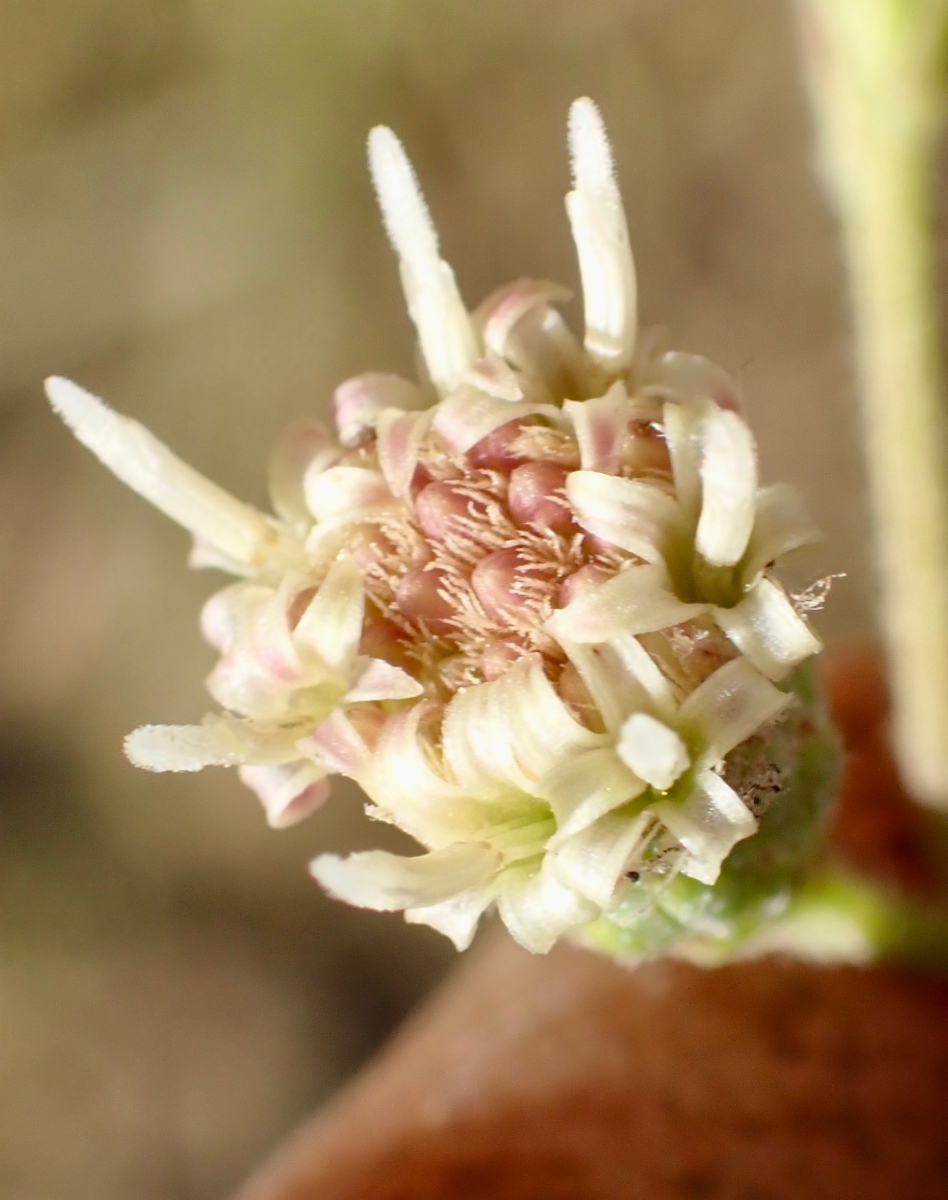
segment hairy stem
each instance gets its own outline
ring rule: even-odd
[[[896,750],[903,777],[918,800],[948,808],[948,470],[933,252],[932,166],[944,115],[943,50],[948,22],[948,0],[800,0],[805,50],[824,173],[837,208],[849,274],[868,473],[874,514],[883,626],[890,666]]]

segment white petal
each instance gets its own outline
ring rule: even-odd
[[[631,711],[649,707],[649,696],[635,674],[629,670],[614,650],[613,645],[586,645],[572,642],[567,639],[559,639],[562,648],[579,674],[595,705],[609,734],[615,738],[622,723]]]
[[[483,335],[486,347],[502,359],[508,357],[508,340],[516,326],[524,316],[536,309],[547,309],[551,303],[563,303],[571,299],[571,291],[558,284],[539,280],[521,279],[499,289],[490,295],[478,311],[484,323]]]
[[[423,408],[428,400],[423,391],[414,384],[396,375],[371,372],[349,379],[335,390],[333,402],[335,420],[341,443],[348,446],[356,445],[367,431],[374,429],[378,415],[385,407],[411,411]]]
[[[324,769],[309,761],[301,760],[292,763],[270,766],[246,765],[239,769],[241,781],[258,796],[264,808],[268,823],[274,829],[288,828],[305,819],[325,803],[331,791]]]
[[[496,890],[491,884],[477,889],[472,889],[439,904],[420,908],[406,909],[405,921],[410,924],[424,924],[434,929],[450,939],[458,951],[466,950],[471,944],[481,916],[495,898]]]
[[[699,732],[703,756],[711,760],[723,759],[731,750],[751,736],[756,730],[784,710],[792,702],[792,696],[779,690],[759,673],[744,657],[728,662],[716,671],[688,696],[678,713],[682,728],[692,728]]]
[[[393,500],[386,481],[380,473],[366,468],[345,466],[336,466],[327,470],[307,473],[304,482],[307,506],[315,518],[322,522],[338,516],[347,521],[358,521],[364,511],[383,510],[392,506]]]
[[[689,525],[698,520],[701,500],[701,432],[704,420],[711,408],[709,402],[696,401],[687,403],[668,402],[663,405],[662,425],[671,461],[676,495],[682,512]]]
[[[645,812],[632,816],[609,813],[564,842],[550,856],[550,865],[563,883],[580,893],[604,911],[614,907],[626,865],[641,847],[642,840],[652,822],[651,813]]]
[[[233,766],[249,762],[280,764],[299,757],[294,745],[298,734],[292,727],[273,727],[216,714],[208,714],[200,725],[146,725],[135,730],[125,738],[125,752],[131,762],[138,767],[155,771],[197,771],[209,766]]]
[[[520,765],[516,756],[511,721],[512,714],[504,706],[505,692],[498,680],[465,688],[454,696],[446,709],[442,730],[442,742],[445,759],[459,785],[471,795],[487,800],[508,794],[511,790],[530,791],[533,781]]]
[[[388,236],[401,262],[403,285],[410,314],[417,330],[422,352],[432,380],[439,389],[447,390],[473,365],[478,356],[477,345],[470,319],[462,300],[451,268],[441,259],[436,232],[412,167],[398,139],[390,129],[380,126],[370,132],[368,145],[370,167]]]
[[[745,581],[749,583],[767,566],[786,553],[821,540],[822,535],[808,517],[799,491],[790,484],[776,484],[759,489],[756,498],[756,517],[750,540],[741,565],[741,572]]]
[[[573,889],[562,884],[550,868],[538,870],[530,876],[510,881],[498,893],[498,909],[503,922],[517,942],[532,953],[547,953],[564,932],[597,918],[600,909]]]
[[[341,449],[321,423],[313,420],[300,420],[284,429],[271,452],[268,468],[268,483],[270,497],[275,513],[293,527],[305,531],[312,523],[312,517],[306,502],[304,479],[307,471],[317,474],[331,466],[341,456]]]
[[[620,637],[664,629],[693,618],[708,610],[706,605],[683,603],[673,594],[664,567],[644,565],[630,567],[594,589],[588,591],[549,619],[545,627],[552,636],[578,643],[610,642]]]
[[[310,864],[310,872],[332,896],[354,905],[379,911],[395,911],[429,906],[445,901],[485,882],[496,870],[500,862],[499,856],[487,846],[479,844],[458,844],[445,849],[413,857],[402,857],[382,851],[361,852],[344,858],[333,855],[321,855]]]
[[[394,496],[403,497],[408,494],[417,464],[421,445],[431,420],[431,413],[404,412],[389,408],[379,412],[376,427],[378,460],[388,487]]]
[[[626,634],[613,639],[610,644],[619,661],[628,673],[637,680],[648,696],[651,706],[658,716],[665,720],[671,720],[676,712],[675,696],[670,683],[658,665],[635,635]]]
[[[783,589],[764,575],[738,605],[730,609],[714,609],[714,618],[729,638],[757,669],[770,679],[778,683],[797,665],[822,649],[822,644],[795,609]]]
[[[619,468],[623,443],[628,430],[629,416],[629,400],[623,383],[617,380],[604,396],[584,401],[566,401],[563,408],[571,418],[580,450],[581,468],[615,475]]]
[[[691,763],[688,749],[677,732],[664,723],[645,713],[633,713],[623,725],[617,745],[617,752],[625,764],[638,776],[660,792],[669,790]]]
[[[571,714],[548,679],[538,658],[522,658],[497,681],[501,686],[503,712],[508,723],[509,735],[517,760],[530,780],[535,781],[558,762],[574,754],[603,745],[606,739],[583,726]]]
[[[423,692],[423,686],[405,671],[381,659],[362,658],[357,660],[350,689],[343,698],[346,703],[377,701],[402,700],[420,696]]]
[[[260,512],[238,500],[183,462],[141,424],[118,414],[100,400],[66,379],[52,377],[46,381],[46,392],[53,407],[75,434],[117,477],[172,519],[227,558],[247,566],[259,566],[280,547],[283,540],[280,530]]]
[[[364,615],[365,599],[361,570],[351,558],[341,558],[335,562],[302,616],[293,634],[297,645],[313,651],[330,671],[343,673],[349,670],[355,659],[361,637]]]
[[[690,859],[683,869],[693,878],[710,885],[716,883],[722,863],[737,842],[756,833],[756,822],[736,793],[714,771],[706,770],[697,774],[692,792],[684,802],[662,801],[652,806],[651,810],[689,853]]]
[[[754,522],[757,475],[756,448],[748,426],[736,413],[713,408],[702,424],[702,452],[701,468],[702,494],[701,513],[695,537],[696,550],[713,566],[731,566],[738,562],[746,550]]]
[[[609,746],[570,756],[541,778],[536,789],[538,795],[550,804],[557,822],[557,832],[550,842],[552,848],[589,825],[603,815],[642,794],[647,786],[631,772]]]
[[[433,749],[421,732],[421,721],[434,710],[432,704],[420,703],[388,718],[383,726],[373,754],[371,776],[363,782],[366,789],[379,806],[406,832],[431,848],[442,848],[456,841],[473,839],[486,825],[485,808],[474,800],[455,782],[447,780],[441,772]]]
[[[704,356],[676,351],[667,351],[647,370],[645,386],[641,390],[644,394],[657,395],[683,402],[704,398],[712,399],[720,408],[741,412],[740,390],[730,375],[722,368]]]
[[[618,373],[631,364],[634,355],[637,315],[636,276],[623,207],[616,179],[611,150],[601,115],[591,99],[581,98],[570,107],[569,134],[574,190],[567,195],[566,204],[578,256],[583,288],[586,331],[585,344],[588,354],[612,372]]]
[[[579,522],[589,532],[652,563],[661,562],[668,538],[676,526],[679,512],[676,502],[665,493],[648,483],[605,475],[598,472],[582,470],[569,474],[566,485],[567,495]]]

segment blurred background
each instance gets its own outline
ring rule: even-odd
[[[222,577],[186,572],[187,537],[119,484],[58,425],[41,396],[44,375],[65,373],[148,425],[193,464],[245,499],[264,504],[265,448],[290,418],[327,412],[336,383],[366,369],[410,373],[414,346],[393,260],[377,219],[364,159],[365,133],[377,121],[394,125],[413,156],[468,303],[519,274],[577,282],[562,199],[569,182],[564,128],[569,101],[583,93],[599,101],[613,137],[638,265],[643,321],[668,326],[675,346],[709,355],[741,378],[767,477],[800,483],[828,539],[791,580],[802,586],[828,572],[845,572],[817,623],[828,639],[850,639],[869,629],[872,599],[842,275],[835,230],[815,176],[790,9],[782,0],[162,0],[0,0],[0,923],[0,1195],[6,1200],[202,1200],[224,1196],[304,1113],[328,1097],[450,966],[455,952],[433,932],[329,903],[306,877],[312,853],[374,844],[355,792],[345,792],[301,829],[275,834],[232,772],[162,778],[134,771],[121,756],[122,735],[142,722],[192,722],[210,707],[201,686],[213,658],[198,636],[197,610]]]

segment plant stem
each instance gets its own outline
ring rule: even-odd
[[[896,750],[904,780],[918,800],[948,808],[948,474],[933,249],[932,169],[944,111],[942,53],[948,21],[948,0],[801,0],[805,49],[824,172],[838,212],[849,273],[869,483],[874,513],[883,628],[890,665]]]

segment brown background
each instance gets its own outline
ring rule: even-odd
[[[186,573],[187,538],[129,494],[70,439],[44,406],[39,381],[51,371],[71,375],[149,425],[191,462],[242,496],[262,504],[266,446],[290,417],[326,410],[335,383],[360,370],[410,370],[412,337],[364,168],[364,136],[373,122],[392,123],[410,148],[468,302],[521,273],[577,282],[562,200],[568,179],[564,124],[569,100],[586,92],[599,101],[612,133],[638,263],[644,321],[668,325],[675,345],[711,355],[742,379],[767,478],[802,484],[828,540],[791,578],[802,585],[827,571],[846,572],[819,623],[837,641],[867,629],[872,603],[842,275],[834,226],[815,177],[789,8],[777,0],[44,0],[0,3],[0,849],[0,1194],[13,1200],[201,1200],[222,1195],[304,1110],[332,1091],[452,960],[453,951],[433,933],[329,904],[306,879],[305,860],[318,847],[343,849],[378,841],[349,791],[299,831],[268,832],[255,799],[226,772],[174,778],[136,773],[120,756],[121,736],[140,722],[196,720],[208,705],[200,684],[213,659],[197,634],[197,608],[220,578]]]

